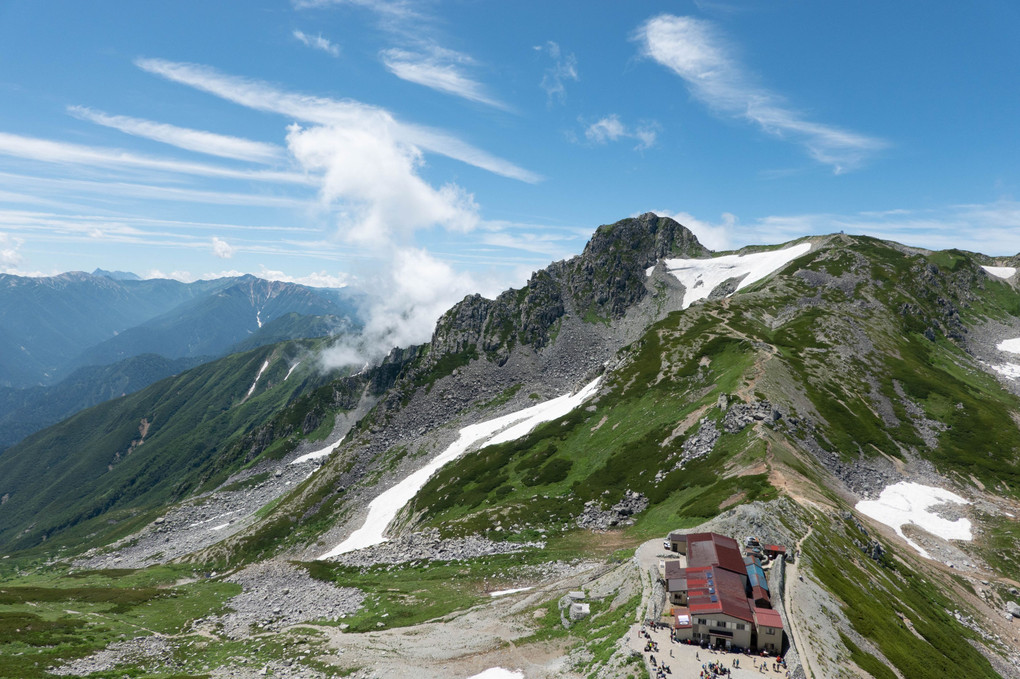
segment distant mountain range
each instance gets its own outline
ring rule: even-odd
[[[359,327],[359,293],[345,289],[328,289],[260,279],[250,275],[189,283],[164,279],[142,280],[133,273],[97,270],[92,273],[74,272],[39,278],[0,275],[0,450],[37,430],[105,400],[128,393],[213,358],[286,340],[343,333]]]

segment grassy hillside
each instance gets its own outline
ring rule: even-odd
[[[314,369],[301,370],[284,380],[292,364],[316,348],[317,341],[295,341],[226,357],[157,383],[137,393],[102,404],[32,436],[0,455],[0,493],[6,498],[0,509],[0,542],[7,550],[29,547],[59,533],[61,541],[79,540],[86,535],[124,534],[147,510],[155,510],[201,488],[209,488],[248,461],[238,441],[291,401],[335,377],[321,374]],[[250,396],[248,392],[263,364],[270,362]]]

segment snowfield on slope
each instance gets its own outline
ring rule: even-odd
[[[1020,338],[1014,338],[1010,339],[1006,339],[999,342],[995,347],[1001,351],[1004,351],[1012,353],[1016,353],[1020,354]]]
[[[971,523],[967,518],[959,518],[953,521],[940,517],[928,509],[948,502],[959,504],[970,504],[967,500],[947,490],[911,482],[899,482],[885,488],[877,500],[867,500],[859,502],[855,508],[861,513],[894,529],[897,534],[920,554],[926,558],[931,558],[928,552],[905,536],[901,527],[907,524],[913,524],[932,534],[947,540],[972,540]]]
[[[995,371],[1009,379],[1013,380],[1020,379],[1020,364],[1014,363],[1005,363],[1003,364],[992,364],[990,367]]]
[[[318,557],[319,560],[328,559],[345,553],[379,544],[387,540],[384,535],[386,529],[399,512],[419,491],[433,474],[445,465],[467,453],[469,449],[513,441],[527,434],[539,424],[564,416],[594,395],[600,382],[599,377],[574,394],[567,394],[513,413],[487,421],[463,427],[457,440],[425,466],[378,496],[369,504],[367,517],[363,525],[337,546]]]
[[[500,667],[494,667],[474,675],[466,679],[523,679],[525,675],[521,672],[508,670]]]
[[[982,268],[991,275],[1004,279],[1008,279],[1015,275],[1018,269],[1014,267],[986,266],[982,265]]]
[[[764,278],[778,270],[794,259],[810,251],[812,244],[805,242],[784,249],[738,255],[731,255],[702,259],[666,259],[662,260],[668,272],[680,281],[686,289],[681,308],[685,309],[695,302],[705,299],[719,285],[729,279],[743,277],[736,289],[738,291]],[[646,272],[649,276],[655,267],[649,267]]]

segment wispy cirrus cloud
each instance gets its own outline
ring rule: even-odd
[[[483,84],[465,74],[465,68],[472,66],[477,62],[468,55],[432,44],[415,50],[396,48],[382,50],[381,55],[384,66],[397,77],[449,94],[504,110],[510,110],[507,105],[490,95]]]
[[[552,67],[547,68],[540,83],[540,87],[545,91],[550,104],[555,100],[562,104],[566,99],[566,81],[579,81],[576,56],[572,53],[564,54],[559,44],[553,41],[548,41],[543,45],[537,45],[532,48],[539,52],[547,54],[553,61]]]
[[[795,141],[805,147],[812,158],[831,167],[837,173],[856,168],[876,152],[889,146],[884,140],[831,125],[809,120],[789,106],[783,97],[752,82],[736,59],[713,23],[690,17],[660,15],[649,20],[636,31],[635,36],[644,54],[672,71],[682,78],[693,96],[718,113],[749,120],[774,136]]]
[[[411,20],[419,20],[423,18],[423,14],[420,10],[417,3],[410,0],[293,0],[293,5],[298,9],[320,9],[338,6],[349,6],[362,8],[371,11],[382,18],[388,20],[405,22]]]
[[[156,200],[206,204],[300,209],[310,207],[311,200],[282,195],[217,191],[116,181],[96,181],[77,179],[42,177],[9,173],[0,173],[0,178],[9,186],[51,189],[65,196],[103,197],[112,195],[142,200]],[[43,200],[23,201],[13,199],[5,202],[53,202]]]
[[[653,122],[644,122],[634,126],[627,126],[622,122],[617,114],[611,114],[585,126],[585,136],[588,141],[597,144],[604,144],[622,139],[632,139],[638,141],[634,150],[644,150],[654,146],[657,140],[659,125]]]
[[[224,74],[206,66],[155,59],[140,59],[135,62],[142,69],[165,78],[206,92],[249,108],[284,115],[309,123],[346,128],[385,128],[387,137],[401,143],[410,144],[500,175],[530,183],[540,182],[541,176],[471,145],[445,131],[398,121],[389,111],[353,100],[338,100],[283,91],[262,81]]]
[[[81,165],[114,169],[132,168],[218,178],[292,184],[309,184],[312,180],[301,173],[258,170],[242,170],[213,165],[146,156],[125,151],[36,138],[0,132],[0,154],[35,161],[64,165]]]
[[[269,163],[278,161],[284,157],[283,149],[273,144],[171,125],[143,119],[120,115],[111,115],[87,107],[77,106],[68,106],[67,111],[75,117],[123,132],[127,134],[157,141],[191,151],[252,162]]]
[[[340,53],[340,47],[320,34],[314,35],[307,34],[300,30],[296,29],[292,33],[293,37],[306,46],[329,54],[334,57],[338,57]]]

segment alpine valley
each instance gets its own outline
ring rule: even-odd
[[[72,273],[51,279],[2,278],[1,379],[22,396],[0,394],[6,413],[38,413],[38,426],[12,429],[25,415],[0,420],[10,444],[0,457],[0,677],[471,677],[504,668],[526,677],[648,677],[655,673],[644,632],[677,622],[660,570],[674,555],[666,536],[714,531],[744,544],[785,547],[768,569],[768,589],[783,629],[782,662],[701,649],[698,663],[724,663],[733,677],[1020,677],[1020,309],[1020,256],[995,258],[960,250],[930,251],[843,233],[724,253],[710,252],[684,225],[650,213],[598,227],[580,256],[554,263],[494,299],[469,296],[442,315],[428,344],[396,348],[376,364],[326,368],[322,354],[357,330],[356,299],[249,278],[187,285]],[[682,664],[687,645],[674,644],[654,654],[678,677],[696,676],[701,667]],[[101,318],[93,309],[105,298],[118,313]]]

